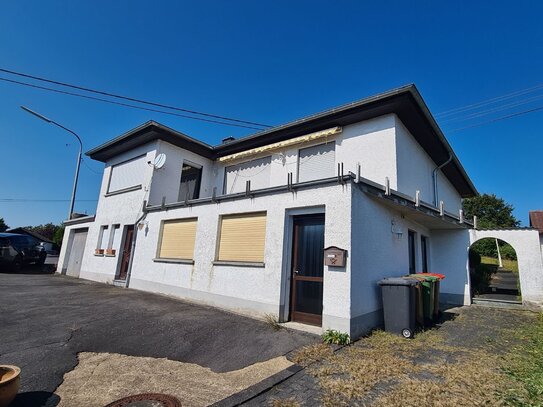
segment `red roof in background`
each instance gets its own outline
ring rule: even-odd
[[[529,211],[530,226],[539,230],[540,233],[543,233],[543,210],[539,210],[535,211]]]

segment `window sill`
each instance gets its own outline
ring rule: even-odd
[[[106,193],[104,196],[107,197],[117,195],[124,193],[130,192],[142,189],[142,185],[141,184],[136,186],[131,187],[116,191]]]
[[[104,257],[116,257],[116,255],[114,254],[105,254]]]
[[[227,261],[215,260],[217,261],[213,261],[213,265],[235,266],[242,267],[255,267],[264,268],[266,263],[262,262],[256,262],[234,261]]]
[[[94,256],[99,257],[104,257],[104,254],[96,253],[94,253]]]
[[[192,265],[194,264],[194,260],[188,259],[182,259],[164,258],[152,258],[153,262],[163,263],[167,263],[186,264]]]

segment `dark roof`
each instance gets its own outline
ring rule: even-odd
[[[534,228],[539,230],[540,233],[543,233],[543,210],[533,210],[535,211],[530,211],[529,214],[530,226]]]
[[[150,121],[120,136],[87,152],[91,158],[103,162],[121,153],[154,140],[160,139],[208,158],[212,159],[250,149],[300,136],[309,133],[337,126],[344,126],[383,115],[395,113],[423,148],[437,165],[444,163],[452,153],[452,162],[441,170],[463,198],[476,195],[477,191],[427,107],[415,85],[408,85],[316,114],[244,137],[240,139],[215,146],[211,146],[158,123],[154,121]]]
[[[20,227],[18,228],[13,229],[6,231],[9,233],[28,235],[29,235],[39,240],[40,241],[49,243],[53,243],[53,241],[42,235],[38,233],[25,228]]]

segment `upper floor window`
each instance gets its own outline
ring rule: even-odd
[[[179,202],[194,199],[198,199],[199,197],[200,188],[202,172],[202,168],[197,166],[193,164],[183,163],[178,200]]]
[[[128,189],[142,185],[146,162],[146,156],[142,155],[133,159],[112,166],[107,192],[112,193]]]
[[[251,180],[251,190],[266,188],[270,186],[271,162],[271,156],[266,157],[226,167],[223,192],[225,194],[230,194],[240,192],[244,192],[246,189],[246,182]]]
[[[298,159],[298,182],[302,182],[333,177],[335,174],[335,142],[328,143],[301,149],[299,150]]]

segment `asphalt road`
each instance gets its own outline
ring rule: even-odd
[[[198,364],[218,372],[230,371],[285,354],[299,347],[317,340],[316,336],[283,329],[275,332],[267,323],[208,307],[196,305],[169,297],[101,284],[54,274],[30,265],[23,273],[0,273],[0,364],[13,364],[22,368],[21,390],[13,406],[57,405],[58,399],[54,392],[66,373],[76,366],[78,352],[109,352],[137,356],[159,357]]]

